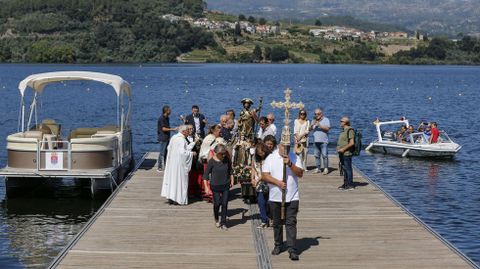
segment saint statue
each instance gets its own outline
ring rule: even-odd
[[[245,141],[249,141],[254,138],[254,128],[258,110],[259,112],[260,108],[256,109],[250,109],[250,108],[253,104],[253,100],[249,98],[244,98],[241,102],[243,106],[243,108],[241,112],[240,113],[240,118],[238,121],[238,132],[241,139]]]

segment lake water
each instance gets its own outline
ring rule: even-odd
[[[0,148],[4,149],[6,135],[16,130],[20,99],[17,88],[18,82],[31,73],[64,70],[86,70],[118,74],[132,84],[134,94],[133,111],[134,150],[138,159],[144,152],[157,150],[156,137],[156,121],[164,104],[172,106],[171,124],[180,124],[179,115],[189,113],[192,104],[198,104],[211,123],[218,121],[219,115],[230,108],[240,111],[240,99],[251,96],[256,102],[261,95],[265,101],[262,113],[275,112],[277,119],[277,127],[281,125],[282,113],[271,108],[268,104],[273,100],[282,100],[285,87],[293,89],[292,100],[304,102],[311,118],[314,107],[321,106],[332,123],[331,141],[335,142],[339,132],[339,120],[342,115],[349,115],[354,127],[362,130],[365,145],[375,137],[373,121],[378,117],[384,120],[406,116],[415,124],[423,120],[435,121],[463,148],[453,161],[411,159],[363,153],[353,161],[362,171],[427,224],[476,262],[480,264],[480,182],[479,178],[480,164],[480,134],[473,120],[480,115],[480,67],[431,66],[327,65],[262,65],[209,64],[205,65],[123,66],[21,65],[0,65],[0,113]],[[43,268],[61,250],[104,201],[93,201],[81,195],[75,187],[62,184],[53,194],[43,197],[5,199],[3,179],[0,186],[0,268]],[[69,82],[47,88],[39,105],[41,111],[39,118],[53,118],[62,124],[63,134],[75,127],[104,125],[115,121],[115,96],[109,88],[95,83]],[[6,151],[0,150],[0,167],[6,164]]]

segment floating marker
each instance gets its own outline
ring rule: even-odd
[[[428,100],[432,100],[432,97],[430,96],[429,95]]]

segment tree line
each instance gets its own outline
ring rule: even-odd
[[[393,55],[389,61],[390,63],[403,64],[436,64],[440,63],[453,64],[480,64],[480,39],[469,36],[462,36],[462,38],[458,40],[452,40],[440,37],[434,37],[426,43],[429,45],[423,45],[413,48],[408,51],[400,51]]]
[[[200,28],[193,27],[185,21],[171,22],[161,18],[161,14],[188,15],[194,17],[203,16],[204,2],[200,0],[138,0],[134,1],[122,0],[73,0],[69,1],[55,0],[0,0],[1,7],[0,13],[0,62],[68,63],[145,62],[174,62],[179,54],[196,49],[203,49],[217,46],[212,33]]]

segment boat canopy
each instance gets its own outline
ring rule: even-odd
[[[78,71],[63,71],[61,72],[54,72],[42,73],[31,75],[26,78],[20,82],[18,87],[21,95],[23,97],[27,87],[29,87],[38,93],[42,93],[46,85],[57,82],[72,80],[88,80],[101,82],[112,86],[116,92],[117,96],[120,96],[122,92],[128,95],[129,99],[131,96],[131,88],[128,82],[124,80],[119,76],[108,74],[96,72]]]

